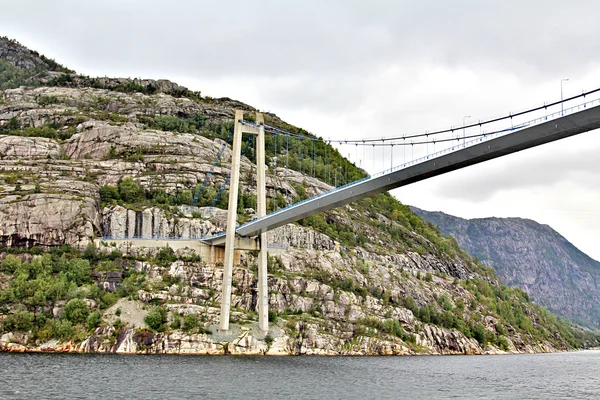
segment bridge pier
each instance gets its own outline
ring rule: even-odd
[[[267,234],[265,229],[259,235],[259,241],[260,249],[258,259],[258,299],[259,329],[265,333],[268,331],[268,293],[267,270]],[[257,112],[256,117],[256,122],[259,126],[256,161],[257,163],[257,217],[260,218],[266,215],[266,181],[265,148],[265,136],[263,115]]]
[[[236,248],[257,249],[251,245],[259,246],[258,269],[258,299],[259,327],[265,334],[268,330],[268,296],[267,273],[267,247],[266,230],[259,233],[259,239],[252,243],[248,239],[236,237],[238,196],[240,169],[242,133],[248,133],[257,135],[257,152],[256,156],[257,168],[257,217],[266,216],[266,187],[264,121],[262,114],[257,112],[256,117],[257,126],[248,126],[241,123],[243,119],[243,111],[236,110],[235,119],[230,181],[230,187],[225,240],[223,282],[219,330],[225,332],[229,330],[230,309],[231,305],[232,277],[233,266],[235,261],[234,253]]]

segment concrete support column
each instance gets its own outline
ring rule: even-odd
[[[224,260],[223,283],[220,320],[220,331],[228,331],[229,325],[231,298],[232,270],[233,272],[235,241],[235,232],[237,224],[237,212],[240,166],[242,135],[242,125],[239,121],[243,120],[243,111],[237,110],[235,114],[234,136],[233,141],[229,198],[227,221]]]
[[[259,328],[264,334],[269,330],[268,316],[268,294],[267,271],[267,235],[266,231],[262,231],[259,235],[259,240],[260,248],[258,258],[258,300]],[[256,158],[257,168],[257,217],[260,218],[266,215],[266,177],[265,154],[265,136],[263,115],[256,112],[256,122],[259,127]]]
[[[209,258],[209,263],[216,263],[215,254],[215,246],[211,245],[210,247]]]

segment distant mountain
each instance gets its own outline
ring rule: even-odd
[[[467,220],[440,212],[429,212],[411,206],[412,211],[426,220],[438,226],[443,233],[454,237],[462,248],[487,265],[495,268],[500,278],[510,286],[519,287],[528,292],[532,299],[557,314],[583,325],[596,328],[600,328],[600,263],[586,255],[548,225],[543,225],[531,220],[518,218],[487,218]]]

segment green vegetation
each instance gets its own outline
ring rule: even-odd
[[[28,73],[14,66],[8,62],[4,60],[0,60],[0,90],[16,88],[23,85],[31,84],[30,78],[35,74]]]
[[[47,124],[41,127],[33,127],[33,126],[21,128],[19,121],[15,118],[12,118],[7,125],[0,127],[0,135],[5,135],[29,137],[42,137],[52,139],[65,140],[76,134],[76,126],[84,120],[81,118],[77,118],[66,128],[61,128],[57,125],[53,124]]]
[[[205,125],[206,116],[199,114],[190,114],[180,118],[175,116],[165,115],[160,115],[152,117],[141,116],[137,118],[150,129],[155,129],[159,130],[183,133],[198,133]]]
[[[417,321],[416,328],[429,324],[460,332],[484,346],[489,343],[508,350],[510,337],[517,333],[528,343],[548,342],[559,348],[564,341],[575,348],[590,342],[598,342],[598,338],[572,326],[532,303],[524,292],[498,284],[495,273],[464,253],[454,239],[441,235],[438,229],[412,213],[410,209],[388,194],[381,194],[351,204],[351,221],[343,211],[336,210],[306,218],[298,223],[322,233],[342,243],[341,255],[354,257],[361,280],[309,266],[305,274],[287,272],[282,258],[269,256],[267,269],[274,279],[313,279],[332,288],[335,303],[345,291],[361,298],[358,304],[365,305],[367,297],[379,298],[384,307],[401,305],[412,311]],[[18,258],[10,254],[0,263],[0,329],[4,332],[12,331],[31,332],[31,343],[55,338],[75,340],[103,325],[102,311],[114,305],[119,298],[136,298],[140,289],[151,291],[170,288],[185,296],[178,277],[163,271],[158,279],[148,282],[144,273],[137,273],[132,266],[133,260],[116,250],[111,254],[102,254],[91,244],[82,252],[66,247],[45,253],[36,247],[25,251],[34,256]],[[355,246],[365,247],[371,252],[384,254],[414,252],[422,255],[431,254],[444,261],[463,260],[476,278],[465,281],[428,273],[414,275],[404,271],[399,274],[412,290],[446,280],[446,287],[460,288],[461,298],[452,299],[447,295],[420,294],[418,303],[411,295],[398,299],[398,293],[370,278],[381,271],[375,263],[361,258]],[[323,139],[304,140],[279,134],[266,136],[267,165],[298,171],[332,185],[339,186],[365,177],[366,173],[346,159]],[[137,179],[128,177],[120,180],[116,186],[105,185],[98,189],[102,206],[118,204],[137,210],[156,205],[169,213],[172,207],[189,204],[200,187],[188,179],[179,183],[176,193],[166,193],[159,181],[144,188]],[[226,140],[230,135],[233,123],[209,121],[204,114],[131,116],[149,129],[198,135]],[[76,76],[52,60],[40,56],[50,70],[65,72],[51,81],[50,85],[93,87],[129,93],[155,94],[158,89],[153,84],[139,80],[124,81]],[[203,315],[173,315],[170,325],[168,309],[155,299],[143,322],[155,333],[177,328],[189,332],[205,332]],[[383,336],[398,338],[414,347],[416,339],[390,311],[385,318],[365,317],[356,322],[354,336]],[[80,116],[67,127],[49,124],[42,127],[24,127],[14,117],[0,130],[0,134],[66,140],[76,133],[75,125],[86,119]],[[142,146],[118,152],[114,145],[106,156],[144,164],[149,174],[159,170],[152,155],[165,155],[165,149],[158,146]],[[0,89],[39,84],[35,75],[40,71],[23,71],[4,61],[0,61]],[[295,320],[308,321],[324,317],[323,306],[317,300],[308,311],[286,309],[281,316],[272,309],[267,316],[273,325],[285,318],[289,329],[296,329]],[[80,110],[88,116],[118,124],[129,121],[129,116],[111,112],[111,98],[98,96]],[[285,193],[280,186],[275,198],[268,198],[268,209],[273,210],[306,198],[312,193],[307,182],[293,184],[293,189]],[[123,272],[124,278],[116,292],[103,291],[92,277],[113,271]],[[173,250],[166,246],[147,260],[164,269],[178,258]],[[256,198],[240,188],[238,213],[243,214],[245,208],[256,208]],[[208,185],[201,194],[197,205],[210,205],[221,185]],[[294,134],[315,138],[310,133],[277,120],[267,120],[271,124]],[[3,182],[10,185],[23,185],[22,172],[2,174]],[[201,101],[200,94],[176,88],[170,95]],[[54,96],[41,96],[36,100],[40,106],[49,108],[62,100]],[[227,208],[228,193],[225,189],[215,206]],[[138,101],[149,107],[155,99],[139,96]],[[246,155],[254,163],[256,154],[250,145]],[[214,288],[206,290],[209,303],[214,301]],[[23,253],[24,249],[1,249],[5,253]],[[275,339],[268,334],[264,339],[270,347]],[[34,192],[41,192],[41,186],[35,182]],[[94,174],[85,174],[87,180],[94,181]],[[176,171],[177,159],[163,163],[172,163]],[[300,296],[316,296],[304,291]],[[117,308],[115,316],[120,318],[121,312]],[[119,320],[114,325],[118,328],[123,325]],[[194,213],[193,218],[201,218],[200,213]]]
[[[357,321],[356,328],[354,334],[357,336],[375,336],[378,332],[397,337],[408,343],[415,344],[415,339],[414,335],[406,333],[399,322],[397,320],[389,319],[382,319],[375,317],[366,317]]]
[[[127,263],[127,259],[121,259],[118,252],[103,256],[97,253],[91,245],[83,253],[67,246],[54,248],[49,252],[45,252],[38,248],[23,249],[15,248],[2,248],[0,252],[9,253],[0,263],[0,275],[8,278],[5,285],[0,285],[0,314],[6,315],[5,319],[0,319],[0,332],[18,331],[33,332],[29,340],[42,342],[54,338],[62,340],[72,339],[79,340],[89,331],[103,324],[101,311],[111,306],[121,297],[126,297],[143,287],[146,278],[128,269],[119,290],[113,294],[103,290],[92,280],[92,271],[106,269],[108,264],[116,262]],[[30,261],[23,261],[18,257],[10,253],[21,254],[27,253],[38,256]],[[53,310],[57,308],[62,310],[60,317],[54,317]],[[88,305],[88,301],[92,301],[98,306],[92,310]]]
[[[155,331],[161,332],[164,331],[168,313],[167,309],[163,307],[157,306],[151,309],[148,313],[144,319],[144,321],[149,328]]]
[[[266,122],[294,135],[298,135],[316,139],[310,140],[296,138],[282,134],[276,135],[266,135],[265,140],[266,157],[267,165],[271,165],[276,162],[277,167],[287,167],[318,179],[329,184],[340,186],[364,178],[367,174],[341,155],[338,150],[322,139],[315,136],[304,130],[285,123],[281,121],[272,121],[267,117]],[[254,155],[250,154],[250,158],[254,161]]]
[[[124,205],[130,208],[142,208],[150,206],[172,206],[188,204],[192,202],[192,190],[182,190],[174,194],[169,194],[161,189],[147,190],[138,182],[129,177],[119,181],[117,186],[105,185],[100,188],[99,192],[102,204],[104,206],[112,204],[119,204]]]
[[[100,325],[102,321],[102,316],[100,312],[96,311],[90,313],[87,318],[86,320],[87,328],[90,330],[92,330]]]
[[[99,78],[80,75],[75,76],[71,75],[66,71],[61,71],[65,73],[54,78],[48,82],[48,86],[69,86],[90,87],[100,89],[105,89],[118,92],[129,93],[140,93],[148,95],[156,94],[158,91],[157,87],[151,82],[145,82],[140,79],[131,79],[124,82],[113,81],[105,78]],[[170,95],[177,98],[185,97],[195,101],[201,101],[201,92],[188,90],[188,88],[180,87],[175,89],[167,90],[166,94]]]
[[[183,319],[183,330],[188,331],[194,330],[194,329],[198,328],[199,324],[199,320],[195,314],[187,314]]]
[[[268,348],[270,348],[274,342],[274,339],[270,332],[265,335],[264,340],[267,345]]]
[[[86,321],[89,314],[89,309],[86,302],[80,299],[72,299],[65,305],[64,310],[64,315],[65,319],[75,324],[80,323]]]

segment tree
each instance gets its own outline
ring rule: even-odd
[[[9,315],[4,321],[4,331],[28,331],[33,329],[34,314],[21,308],[14,313]]]
[[[485,345],[486,339],[486,334],[484,326],[481,323],[477,322],[472,329],[473,335],[474,338],[478,341],[481,346]]]
[[[411,295],[409,295],[405,297],[404,302],[404,307],[410,310],[414,313],[415,315],[418,308],[414,299]]]
[[[102,318],[101,313],[97,311],[91,312],[88,316],[86,321],[88,329],[93,329],[100,325]]]
[[[17,269],[17,268],[21,266],[21,262],[20,259],[15,256],[9,253],[0,265],[0,271],[4,273],[13,274]]]
[[[148,313],[144,319],[144,321],[149,328],[156,331],[161,331],[164,329],[164,325],[167,321],[167,310],[163,307],[157,307],[152,308]]]
[[[91,277],[91,269],[89,260],[77,259],[71,259],[66,265],[66,269],[63,271],[68,280],[75,282],[79,286],[89,282]],[[95,249],[97,248],[91,243],[89,244]],[[91,260],[97,259],[97,254],[96,257],[92,257]],[[90,246],[88,244],[88,248],[86,248],[86,253]]]
[[[128,203],[132,203],[141,200],[145,197],[145,193],[144,189],[141,184],[135,181],[132,178],[128,177],[120,181],[118,188],[120,198],[124,201]]]
[[[100,189],[99,191],[101,202],[105,202],[109,203],[113,201],[114,200],[118,201],[120,198],[119,192],[117,187],[109,185],[103,185]]]
[[[197,316],[194,314],[189,314],[184,317],[183,322],[183,328],[186,332],[187,331],[194,329],[198,327],[199,323]]]
[[[67,320],[55,320],[53,324],[53,336],[58,339],[63,340],[70,338],[74,335],[75,331],[71,322]]]
[[[67,320],[75,324],[85,322],[89,314],[89,309],[86,302],[80,299],[71,299],[66,305],[64,309],[63,317]]]

